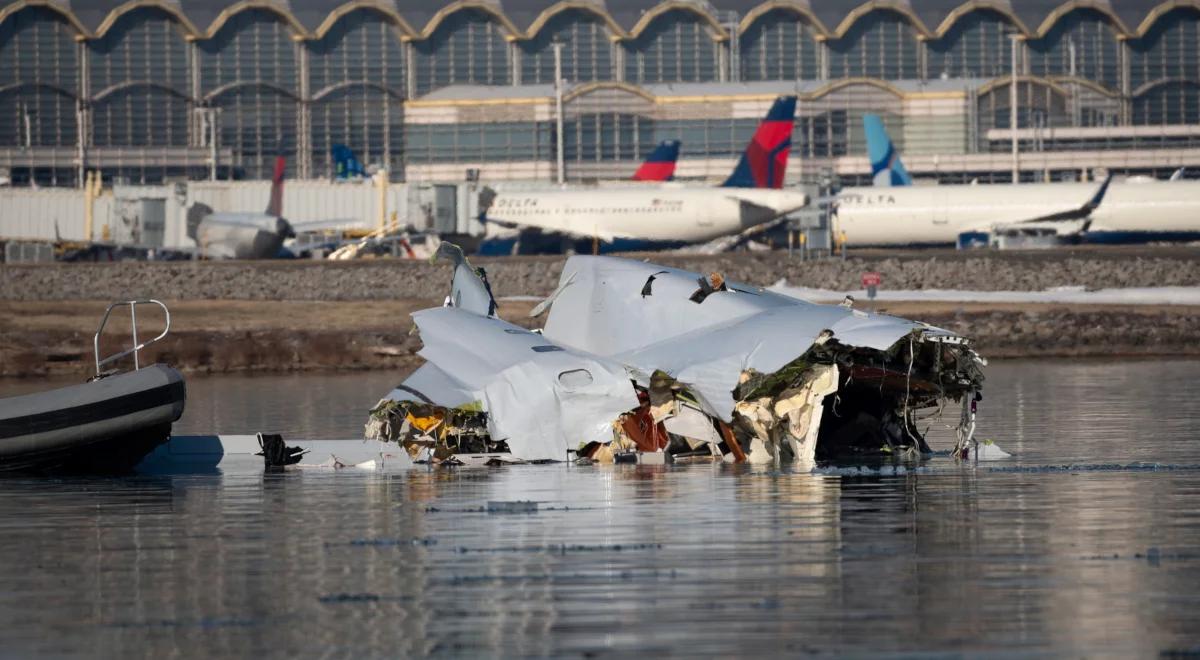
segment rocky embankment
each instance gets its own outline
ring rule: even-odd
[[[446,293],[451,270],[442,262],[380,260],[353,262],[136,262],[92,264],[0,265],[0,300],[21,301],[72,300],[111,300],[135,297],[153,297],[172,300],[292,300],[337,301],[417,299],[440,300]],[[897,289],[1040,290],[1061,286],[1116,287],[1187,286],[1200,284],[1200,250],[1171,250],[1163,252],[1143,249],[1132,251],[1046,251],[976,256],[952,252],[852,256],[848,259],[800,260],[783,252],[726,254],[713,256],[661,254],[650,257],[657,263],[698,271],[721,271],[730,279],[764,287],[782,279],[794,285],[837,290],[860,289],[859,276],[866,270],[881,272],[885,287]],[[498,296],[547,294],[555,288],[564,260],[550,257],[480,259]]]

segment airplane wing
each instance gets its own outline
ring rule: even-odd
[[[596,238],[606,243],[611,242],[620,235],[607,231],[588,231],[575,227],[557,223],[550,219],[538,219],[534,221],[513,221],[501,219],[488,218],[485,223],[506,229],[521,230],[536,230],[546,234],[559,235],[580,239],[589,239]]]
[[[313,232],[319,232],[327,230],[364,229],[371,227],[369,223],[360,218],[341,218],[339,219],[334,219],[299,222],[289,221],[294,230],[298,234]]]
[[[742,212],[742,217],[747,217],[747,211],[759,214],[775,214],[775,209],[770,207],[755,203],[731,194],[728,198],[738,203]]]
[[[1104,197],[1112,180],[1111,172],[1102,183],[1093,196],[1079,207],[1053,212],[1030,218],[1018,218],[1010,220],[989,222],[986,226],[975,227],[970,229],[982,231],[991,231],[1009,229],[1034,229],[1042,227],[1053,229],[1061,236],[1086,232],[1091,224],[1091,214],[1098,208]]]

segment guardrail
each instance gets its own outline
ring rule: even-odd
[[[135,370],[140,370],[139,351],[162,339],[168,334],[170,327],[170,312],[166,305],[160,301],[153,299],[114,302],[108,306],[97,331],[94,336],[94,351],[96,371],[96,376],[99,377],[103,366],[132,354],[134,358]],[[100,338],[112,312],[115,308],[127,305],[130,309],[133,348],[101,359],[100,354]],[[138,338],[136,310],[137,305],[152,305],[161,307],[165,316],[165,328],[159,335],[145,342],[139,343]]]

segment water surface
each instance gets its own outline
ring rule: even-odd
[[[726,465],[579,467],[555,465],[392,473],[300,471],[263,475],[254,463],[221,475],[110,479],[0,478],[0,656],[320,655],[360,657],[441,654],[478,656],[652,654],[860,653],[1139,656],[1200,649],[1200,402],[1195,384],[1200,362],[1156,361],[1000,362],[989,368],[979,432],[1015,454],[1014,460],[988,465],[958,465],[942,457],[902,474],[802,474]],[[365,411],[398,380],[387,373],[350,375],[192,378],[182,432],[280,431],[293,437],[359,436]],[[488,501],[535,500],[537,513],[487,513]],[[950,435],[934,425],[935,447],[945,449]],[[0,382],[0,395],[18,386]]]

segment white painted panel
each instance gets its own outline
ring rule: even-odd
[[[82,190],[72,189],[0,189],[0,238],[11,239],[15,238],[28,239],[54,240],[56,225],[61,238],[69,240],[84,240],[84,196]]]

